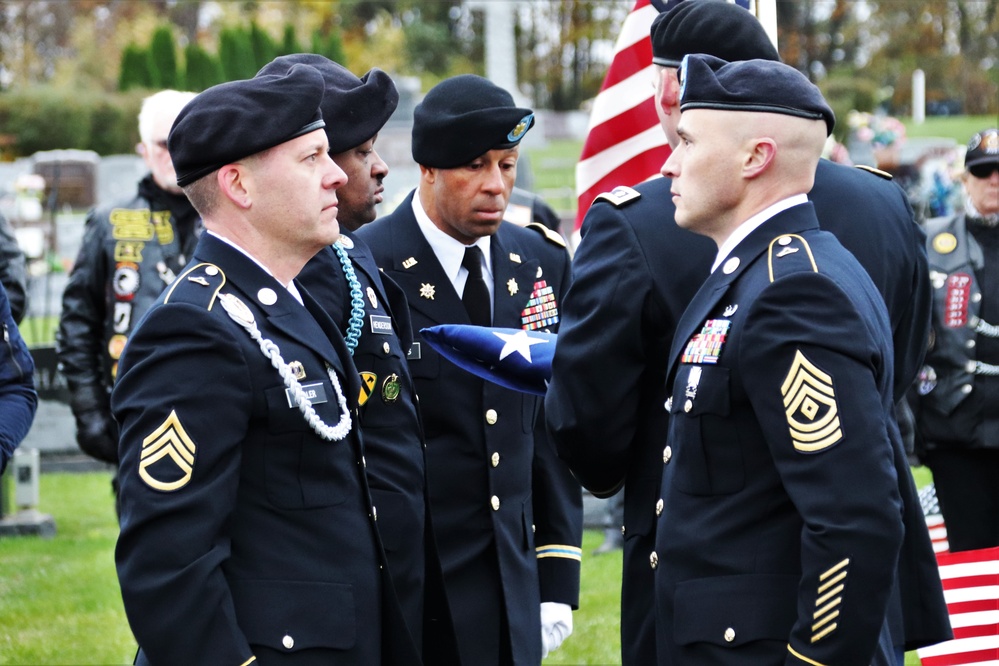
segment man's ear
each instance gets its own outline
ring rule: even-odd
[[[674,113],[679,113],[680,93],[680,89],[678,77],[676,69],[661,67],[659,73],[661,79],[661,83],[659,87],[661,92],[656,102],[664,115],[668,116]]]
[[[776,155],[777,147],[776,142],[772,139],[767,137],[753,139],[743,159],[743,176],[748,179],[756,178],[766,172],[774,162]]]
[[[435,182],[438,169],[432,167],[428,167],[423,165],[418,165],[421,173],[421,177],[429,183]]]
[[[249,186],[251,179],[248,169],[243,164],[228,164],[219,169],[217,176],[217,181],[221,190],[225,196],[238,206],[245,209],[249,208],[252,202]]]

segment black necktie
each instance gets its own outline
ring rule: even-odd
[[[462,266],[468,271],[468,275],[462,296],[462,301],[472,323],[481,326],[489,326],[491,322],[491,309],[488,289],[482,275],[482,252],[478,247],[473,245],[466,248],[462,262]]]

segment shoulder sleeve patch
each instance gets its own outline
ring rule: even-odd
[[[768,261],[769,278],[771,283],[782,275],[804,271],[819,272],[809,245],[803,237],[795,234],[784,234],[772,240],[769,246]]]
[[[607,201],[616,207],[620,207],[627,203],[639,199],[642,194],[633,188],[625,186],[618,186],[609,192],[605,192],[598,195],[594,198],[594,203],[601,200]]]
[[[172,300],[201,305],[207,310],[211,310],[219,291],[227,281],[222,269],[211,263],[206,262],[194,265],[180,274],[169,287],[164,297],[164,303],[168,303]]]
[[[532,229],[544,235],[547,240],[559,246],[564,248],[566,247],[566,243],[564,239],[560,234],[539,223],[535,222],[527,225],[526,228]]]
[[[887,180],[892,180],[893,178],[892,174],[868,165],[854,165],[859,169],[869,172]]]

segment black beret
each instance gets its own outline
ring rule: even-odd
[[[175,121],[168,138],[168,147],[177,175],[177,183],[183,187],[226,165],[324,127],[320,106],[324,91],[323,76],[311,66],[297,65],[283,75],[269,75],[219,84],[199,93],[181,111]]]
[[[535,123],[532,110],[516,107],[511,94],[481,76],[466,74],[446,79],[432,88],[415,108],[412,135],[412,152],[414,160],[420,165],[436,168],[455,168],[465,165],[491,150],[513,148]]]
[[[318,54],[293,54],[279,57],[263,67],[258,74],[283,74],[296,64],[310,65],[322,73],[325,83],[325,93],[321,107],[331,154],[338,154],[361,145],[377,134],[389,119],[398,105],[399,95],[395,85],[389,75],[376,67],[360,78],[338,63]]]
[[[710,109],[774,113],[815,120],[822,120],[826,123],[827,135],[832,133],[835,122],[834,114],[817,87],[795,68],[779,62],[759,59],[730,62],[709,55],[693,54],[684,57],[680,69],[680,112],[692,109]]]
[[[999,163],[999,130],[991,128],[976,133],[970,140],[967,146],[965,161],[965,168],[982,164],[992,163],[994,164]]]
[[[686,0],[676,5],[673,9],[661,13],[654,19],[651,29],[653,63],[669,67],[678,67],[684,56],[697,53],[707,54],[729,61],[756,59],[779,60],[778,52],[760,22],[748,11],[738,5],[720,0]]]

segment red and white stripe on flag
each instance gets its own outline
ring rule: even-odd
[[[923,666],[982,666],[999,664],[999,547],[951,553],[943,552],[936,554],[950,619],[955,639],[919,650],[917,652]]]
[[[597,195],[621,185],[633,186],[657,175],[671,152],[660,126],[654,104],[654,75],[650,31],[653,20],[665,8],[667,0],[636,0],[634,7],[626,19],[616,42],[613,57],[600,91],[594,101],[582,154],[576,168],[577,215],[574,228],[577,232],[588,209]],[[748,9],[760,20],[776,45],[776,12],[774,0],[727,0]]]

